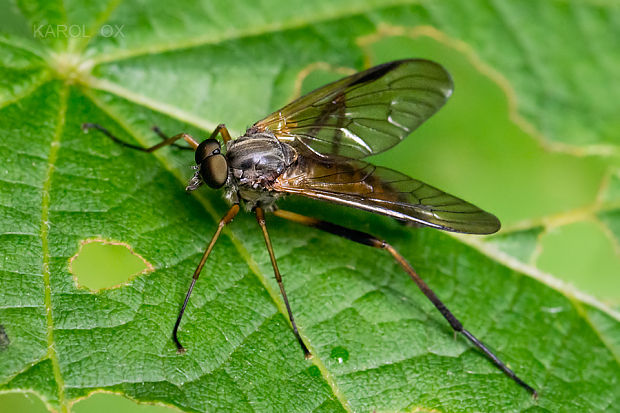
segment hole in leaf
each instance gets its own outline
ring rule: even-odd
[[[139,274],[153,271],[153,266],[142,257],[134,252],[127,244],[98,239],[84,241],[77,254],[70,259],[70,269],[79,285],[94,290],[116,287],[128,281]]]
[[[120,395],[116,394],[101,392],[96,392],[87,398],[78,402],[72,407],[71,411],[75,413],[101,413],[114,411],[118,413],[174,413],[181,411],[171,406],[161,406],[146,404],[140,404],[135,402]]]
[[[3,412],[17,412],[40,413],[49,413],[49,410],[45,406],[42,400],[34,394],[28,393],[16,392],[14,393],[8,393],[0,394],[0,405]]]
[[[541,240],[541,248],[542,252],[536,263],[541,270],[554,274],[560,274],[583,292],[597,296],[612,306],[620,305],[620,260],[609,237],[595,221],[584,221],[569,224],[556,228],[544,234]]]

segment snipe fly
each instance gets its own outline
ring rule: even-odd
[[[231,207],[221,220],[197,267],[174,326],[172,337],[179,352],[185,351],[176,334],[196,281],[224,226],[231,222],[242,206],[254,212],[261,229],[293,331],[306,357],[310,357],[310,352],[299,334],[285,291],[265,222],[265,212],[271,212],[276,216],[337,235],[358,243],[388,251],[455,331],[464,336],[510,378],[536,396],[534,388],[524,382],[489,349],[462,325],[406,260],[387,242],[363,232],[277,208],[276,201],[288,193],[348,206],[394,218],[400,221],[456,232],[474,234],[490,234],[499,230],[501,222],[494,216],[465,201],[394,170],[373,165],[361,159],[388,150],[401,141],[443,106],[454,90],[450,74],[439,64],[424,59],[407,59],[385,63],[323,86],[301,97],[252,125],[243,136],[232,139],[225,125],[218,125],[209,138],[199,143],[185,132],[168,138],[158,127],[155,131],[164,141],[147,149],[124,142],[99,125],[90,123],[82,124],[84,130],[95,128],[119,144],[145,152],[151,152],[168,145],[195,150],[196,171],[185,189],[192,191],[205,184],[214,189],[223,188]],[[183,138],[192,148],[175,144]],[[224,145],[216,139],[220,135]]]

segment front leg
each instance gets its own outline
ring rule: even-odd
[[[232,221],[239,211],[239,205],[234,203],[228,211],[220,221],[216,230],[206,249],[205,250],[197,267],[193,274],[191,283],[186,293],[186,295],[181,308],[178,314],[172,333],[173,340],[177,348],[178,353],[184,353],[185,349],[180,342],[178,338],[178,330],[184,313],[195,284],[198,279],[203,268],[224,227]]]
[[[158,127],[153,127],[153,131],[159,135],[164,141],[150,147],[144,147],[128,143],[117,137],[104,127],[95,123],[83,123],[81,126],[82,130],[86,133],[91,129],[95,129],[99,131],[116,143],[123,146],[136,150],[149,153],[168,145],[176,146],[182,149],[187,149],[189,148],[178,146],[175,142],[180,139],[183,139],[191,145],[190,149],[195,150],[198,146],[198,144],[194,138],[188,134],[181,133],[168,138]]]
[[[214,130],[211,135],[209,139],[215,139],[219,133],[223,137],[224,143],[226,143],[231,140],[231,136],[228,130],[225,125],[226,124],[219,124]]]

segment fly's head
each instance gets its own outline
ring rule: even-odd
[[[205,182],[209,187],[216,189],[221,188],[227,181],[229,172],[227,159],[221,152],[221,147],[219,142],[214,139],[207,139],[198,146],[195,152],[196,167],[197,171],[188,184],[186,190],[191,191],[196,189]]]

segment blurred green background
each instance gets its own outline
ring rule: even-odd
[[[373,162],[400,170],[454,194],[459,195],[496,214],[503,223],[502,235],[523,228],[539,228],[537,245],[528,260],[529,264],[616,308],[620,308],[620,255],[617,246],[599,223],[583,212],[596,207],[597,197],[601,197],[601,185],[612,177],[610,165],[620,165],[616,160],[594,156],[579,156],[554,151],[544,147],[539,139],[525,132],[522,126],[512,121],[508,93],[465,54],[428,37],[417,39],[393,37],[372,45],[369,54],[373,63],[400,57],[425,57],[442,63],[454,77],[455,93],[445,108],[398,147],[374,158]],[[94,242],[84,245],[78,259],[73,261],[73,270],[81,285],[96,289],[119,285],[144,270],[144,263],[124,247]],[[138,405],[120,396],[109,394],[98,394],[76,403],[73,410],[77,413],[96,412],[158,412],[171,411],[167,407]],[[45,406],[34,395],[2,394],[0,400],[0,412],[45,412]],[[339,76],[335,73],[316,70],[305,79],[302,90],[307,91]],[[249,125],[256,119],[247,119]]]

